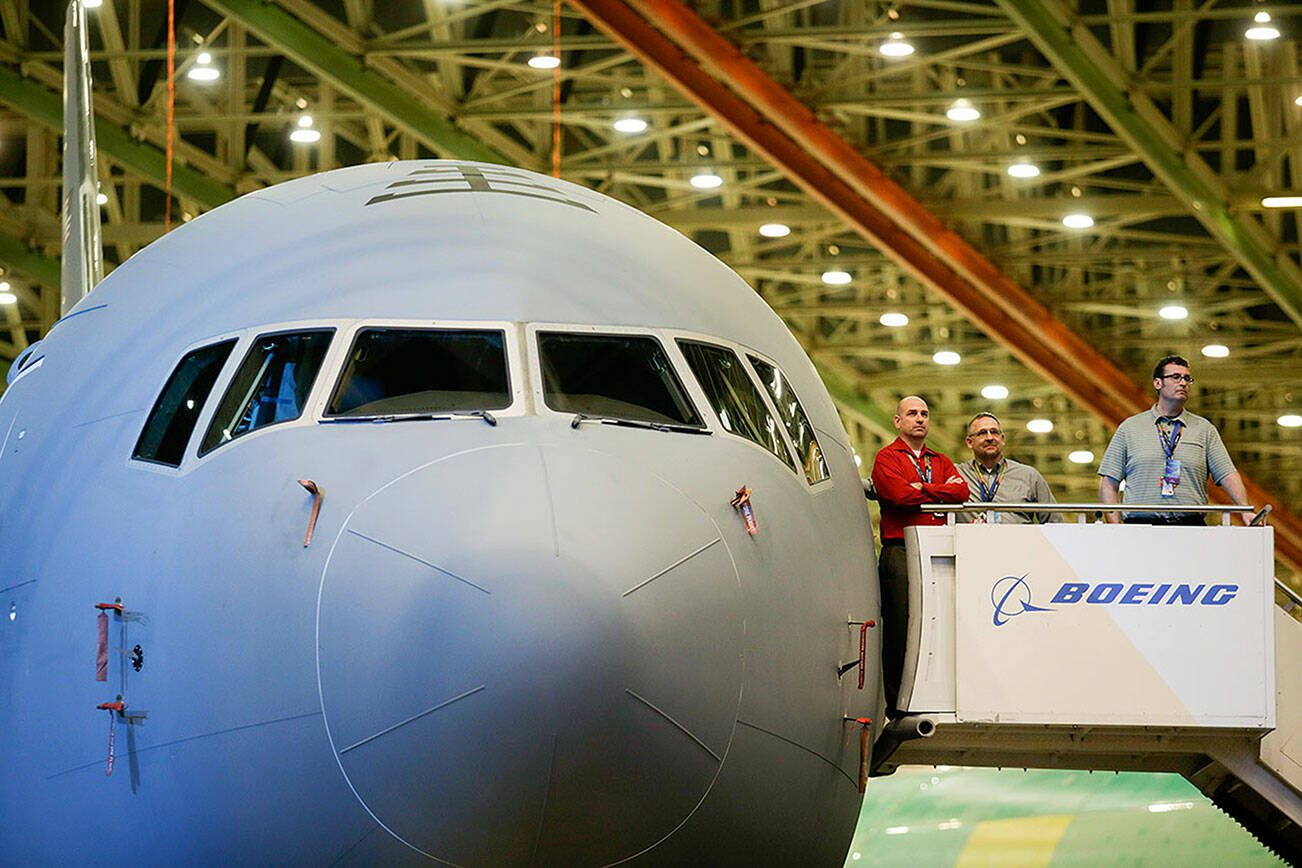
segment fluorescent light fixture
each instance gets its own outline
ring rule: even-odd
[[[1023,160],[1012,164],[1008,167],[1007,172],[1011,177],[1023,179],[1036,177],[1040,175],[1040,169],[1032,163]]]
[[[949,119],[958,122],[971,122],[977,120],[981,117],[980,111],[973,105],[971,101],[965,98],[959,98],[951,105],[946,114]]]
[[[187,73],[187,77],[192,80],[203,83],[215,81],[220,78],[220,71],[211,65],[212,58],[210,53],[201,51],[196,58],[196,64]]]
[[[1008,388],[1002,385],[992,384],[982,388],[981,395],[985,398],[991,400],[999,400],[1006,399],[1009,394]]]
[[[1159,309],[1158,315],[1163,319],[1175,321],[1188,318],[1188,310],[1184,306],[1177,304],[1166,305]]]
[[[935,353],[932,358],[934,363],[945,366],[952,366],[960,364],[961,360],[960,354],[956,352],[948,350],[943,350]]]
[[[560,58],[547,54],[539,54],[532,57],[527,61],[527,65],[532,68],[538,70],[551,70],[560,66],[561,62]]]
[[[723,179],[716,174],[708,172],[701,172],[691,177],[690,182],[691,186],[698,189],[714,189],[720,187],[723,183]]]
[[[884,832],[887,835],[894,835],[905,834],[909,832],[909,826],[893,826],[885,829]]]
[[[903,34],[899,32],[892,32],[887,41],[879,45],[879,52],[882,56],[890,58],[902,58],[912,55],[915,51],[914,46],[903,38]]]
[[[96,199],[98,205],[103,206],[108,203],[108,195],[102,192],[98,192]]]
[[[785,237],[791,233],[791,229],[788,225],[780,223],[767,223],[760,226],[758,231],[761,236],[769,238],[780,238]]]
[[[1026,425],[1027,430],[1039,434],[1048,433],[1053,430],[1054,424],[1051,420],[1042,418],[1036,418],[1028,421]]]
[[[837,270],[830,270],[823,273],[821,277],[824,284],[838,286],[847,285],[852,282],[852,277],[848,272]]]
[[[951,818],[951,819],[938,823],[936,828],[939,830],[944,831],[957,829],[962,827],[962,822],[955,818]]]
[[[1082,465],[1091,463],[1094,459],[1094,452],[1087,450],[1078,450],[1071,452],[1068,456],[1068,460],[1073,463]]]
[[[83,0],[83,7],[87,9],[98,8],[102,6],[103,0]]]
[[[13,305],[17,303],[17,295],[9,291],[8,283],[0,284],[0,305]]]
[[[1289,196],[1272,196],[1264,197],[1261,201],[1262,206],[1268,208],[1298,208],[1302,207],[1302,196],[1291,195]]]
[[[1245,31],[1244,35],[1246,39],[1257,41],[1267,41],[1279,38],[1280,32],[1271,22],[1271,17],[1268,12],[1260,11],[1253,17],[1254,24]]]
[[[614,122],[613,127],[617,132],[629,134],[634,134],[644,132],[648,127],[648,122],[642,118],[634,117],[627,117],[619,119]]]
[[[1277,423],[1282,427],[1291,428],[1295,428],[1302,427],[1302,415],[1292,414],[1286,414],[1281,416],[1277,419]]]
[[[1082,213],[1073,213],[1067,215],[1062,218],[1063,225],[1072,229],[1088,229],[1095,225],[1092,216]]]
[[[299,117],[297,124],[297,128],[291,132],[290,137],[293,142],[304,144],[314,143],[320,140],[321,136],[320,132],[313,128],[313,119],[311,115],[305,113]]]
[[[884,326],[894,328],[906,326],[909,322],[909,318],[906,314],[899,312],[887,312],[880,315],[879,322]]]
[[[1202,355],[1209,358],[1226,358],[1229,354],[1229,347],[1219,344],[1210,344],[1203,347],[1201,350]]]

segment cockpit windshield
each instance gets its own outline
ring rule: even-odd
[[[701,419],[691,403],[662,346],[654,337],[642,335],[539,332],[538,347],[542,367],[544,395],[547,406],[559,412],[576,414],[576,420],[607,420],[704,429]]]
[[[326,417],[363,417],[504,409],[512,404],[504,331],[496,330],[411,329],[407,328],[366,328],[357,333],[342,376],[327,407]]]

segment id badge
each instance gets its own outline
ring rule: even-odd
[[[991,511],[989,514],[989,522],[997,524],[1001,522],[1002,513],[997,511]]]
[[[1168,458],[1165,463],[1163,475],[1161,481],[1161,495],[1165,497],[1170,497],[1174,495],[1176,486],[1180,483],[1181,475],[1181,464],[1180,460],[1172,458]]]

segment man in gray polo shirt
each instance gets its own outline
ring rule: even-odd
[[[990,412],[981,412],[974,417],[967,425],[966,444],[972,452],[972,459],[959,465],[957,469],[968,485],[970,493],[968,503],[1056,503],[1053,494],[1043,476],[1033,467],[1007,458],[1004,454],[1005,438],[1000,421]],[[984,513],[959,513],[957,522],[982,522],[1012,524],[1041,523],[1061,520],[1060,514],[1000,512],[991,511]]]
[[[1118,428],[1099,466],[1101,503],[1117,503],[1121,480],[1125,480],[1124,502],[1189,506],[1206,504],[1208,474],[1239,505],[1248,505],[1246,489],[1228,454],[1216,429],[1208,420],[1184,409],[1194,380],[1187,360],[1179,356],[1168,356],[1160,360],[1153,370],[1153,386],[1156,391],[1156,403],[1148,410],[1125,419]],[[1125,523],[1188,525],[1205,525],[1202,513],[1153,513],[1126,513]],[[1118,513],[1106,513],[1107,522],[1119,522]]]

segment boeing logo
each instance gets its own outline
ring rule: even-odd
[[[1002,626],[1012,617],[1028,612],[1048,612],[1054,610],[1033,605],[1031,601],[1031,592],[1024,575],[1020,577],[1014,576],[1006,576],[998,580],[992,588],[991,599],[994,609],[993,622],[995,626]]]
[[[1064,582],[1050,600],[1050,604],[1060,604],[1177,605],[1223,606],[1235,598],[1239,589],[1238,584],[1224,584],[1084,582]],[[994,609],[993,624],[1000,627],[1015,616],[1028,612],[1050,612],[1054,609],[1032,605],[1031,590],[1024,576],[1004,576],[992,585],[991,600]]]

